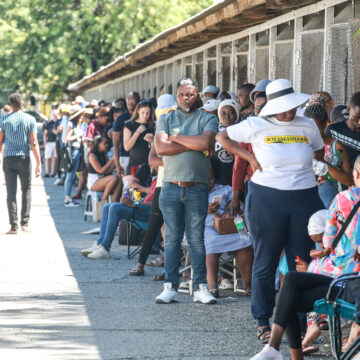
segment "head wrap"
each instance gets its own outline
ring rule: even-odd
[[[329,210],[325,209],[317,212],[310,217],[308,225],[308,232],[310,236],[312,235],[316,235],[321,234],[325,232],[326,223],[328,211]]]

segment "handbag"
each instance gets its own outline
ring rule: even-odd
[[[144,231],[130,224],[125,220],[121,220],[119,223],[119,232],[118,241],[119,245],[127,245],[128,243],[128,235],[130,234],[129,242],[131,246],[136,246],[140,245],[143,239],[144,233],[145,235]],[[131,230],[129,229],[131,226]]]
[[[65,172],[71,172],[72,162],[71,150],[69,146],[65,146],[65,148],[63,148],[61,162],[61,170]]]
[[[235,217],[226,214],[226,211],[230,203],[231,202],[228,202],[225,207],[222,215],[218,213],[214,213],[214,222],[213,226],[218,233],[220,235],[224,235],[237,233],[238,231],[235,224]]]
[[[95,222],[99,222],[101,221],[101,217],[103,208],[107,202],[107,200],[101,200],[99,201],[95,201],[93,204],[93,219]]]

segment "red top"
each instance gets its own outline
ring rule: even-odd
[[[94,119],[90,124],[87,129],[86,136],[84,136],[88,139],[92,139],[96,136],[103,136],[104,128],[104,126],[99,123],[97,119]]]
[[[232,190],[235,191],[243,192],[244,188],[244,183],[246,179],[246,176],[248,181],[250,180],[253,174],[252,168],[251,167],[247,161],[237,156],[235,156],[235,161],[233,169],[232,184]],[[240,146],[245,150],[249,152],[253,155],[254,155],[251,144],[239,143]]]
[[[145,197],[144,202],[144,203],[148,203],[152,201],[153,199],[154,193],[156,186],[157,181],[157,177],[155,177],[152,181],[151,185],[151,189],[149,194]]]

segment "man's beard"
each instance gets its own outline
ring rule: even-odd
[[[197,107],[195,103],[193,106],[184,108],[179,107],[181,111],[181,112],[188,113],[189,113],[196,110]]]

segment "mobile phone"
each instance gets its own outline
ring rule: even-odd
[[[218,195],[216,196],[214,196],[212,200],[212,203],[216,203],[214,202],[221,204],[222,199],[223,197]]]

